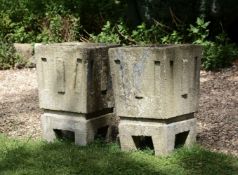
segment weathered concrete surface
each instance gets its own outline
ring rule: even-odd
[[[155,155],[165,155],[173,151],[176,145],[175,144],[176,142],[186,145],[184,146],[189,146],[193,144],[196,140],[196,119],[193,118],[188,120],[180,121],[168,124],[155,121],[132,120],[129,118],[121,118],[119,125],[119,133],[121,148],[123,151],[135,150],[137,149],[136,145],[133,139],[133,136],[150,136],[152,139]],[[189,114],[192,115],[194,114]],[[183,135],[178,135],[181,134]]]
[[[41,116],[42,127],[43,129],[43,138],[47,140],[49,142],[53,142],[56,138],[56,134],[53,130],[58,130],[69,131],[74,132],[75,136],[75,144],[80,145],[86,145],[94,140],[94,138],[100,128],[107,126],[108,126],[107,138],[111,138],[111,128],[112,126],[115,122],[115,117],[113,113],[111,113],[104,115],[91,119],[86,120],[85,114],[76,114],[64,112],[48,111]]]
[[[15,43],[14,44],[14,48],[15,48],[17,53],[21,56],[28,60],[32,58],[33,54],[33,45],[31,44]]]
[[[109,47],[115,47],[115,45],[111,45],[87,43],[64,43],[60,44],[49,44],[45,45],[39,44],[35,46],[35,57],[37,61],[38,84],[39,90],[39,100],[41,108],[59,111],[67,111],[81,113],[92,113],[106,109],[111,109],[114,105],[111,80],[109,68],[108,51]]]
[[[196,45],[169,45],[171,46],[157,47],[120,47],[109,49],[110,64],[112,77],[116,110],[116,115],[120,116],[136,118],[146,118],[165,119],[195,112],[198,106],[199,82],[199,75],[201,55],[201,47]]]

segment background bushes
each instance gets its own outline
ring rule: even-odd
[[[99,0],[17,0],[0,0],[0,30],[1,48],[2,52],[6,53],[6,47],[11,43],[18,42],[23,43],[46,42],[60,42],[80,40],[81,41],[106,42],[110,42],[125,44],[147,44],[192,43],[204,45],[203,69],[214,70],[230,65],[232,61],[237,57],[237,46],[231,41],[238,42],[236,32],[238,29],[238,17],[237,13],[238,7],[236,0],[226,0],[226,2],[219,0]],[[3,62],[8,62],[12,67],[15,62],[9,61],[13,58],[2,57]]]
[[[26,59],[17,54],[15,49],[13,45],[14,44],[8,43],[0,42],[0,70],[2,70],[12,68],[22,68],[28,64]]]
[[[0,0],[0,16],[2,20],[0,23],[1,40],[5,41],[26,43],[29,42],[60,42],[78,40],[87,33],[99,33],[106,21],[110,21],[115,22],[122,17],[125,10],[125,4],[120,1],[108,0],[104,0],[100,1],[96,0],[35,0]]]

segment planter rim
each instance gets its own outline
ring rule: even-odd
[[[157,45],[136,45],[124,46],[120,46],[116,48],[112,48],[115,49],[127,49],[125,50],[130,49],[158,49],[173,48],[182,48],[186,47],[184,48],[189,47],[202,47],[201,45],[195,44],[159,44]]]
[[[48,44],[42,43],[37,43],[36,42],[35,47],[70,47],[87,48],[102,48],[113,47],[117,47],[121,45],[117,44],[111,44],[101,43],[97,43],[81,42],[65,42],[61,43],[46,43]]]

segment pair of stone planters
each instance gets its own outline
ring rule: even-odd
[[[110,128],[115,124],[116,116],[120,117],[119,128],[119,136],[122,150],[126,150],[137,149],[144,140],[149,138],[153,146],[156,155],[165,154],[173,150],[177,145],[182,144],[189,145],[195,141],[196,131],[196,121],[193,114],[197,110],[197,106],[199,87],[199,75],[201,52],[201,47],[193,45],[177,45],[153,47],[119,47],[115,45],[94,44],[84,43],[64,43],[62,44],[37,45],[35,49],[35,56],[37,60],[37,66],[39,90],[40,107],[45,110],[42,120],[44,138],[49,141],[53,141],[56,137],[56,131],[70,131],[74,132],[76,144],[85,145],[93,140],[97,132],[103,128]]]

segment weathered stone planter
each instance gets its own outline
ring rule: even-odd
[[[93,140],[93,135],[95,135],[98,128],[110,125],[111,121],[113,118],[112,114],[114,105],[113,102],[111,82],[108,58],[108,49],[116,46],[112,45],[108,45],[84,43],[64,43],[60,44],[52,44],[44,45],[40,44],[35,46],[35,58],[37,62],[37,67],[40,107],[45,109],[45,113],[42,117],[43,130],[44,136],[48,141],[52,141],[56,137],[52,130],[63,130],[72,131],[75,133],[75,137],[82,137],[80,138],[75,138],[76,143],[83,145]],[[97,117],[102,117],[105,119],[100,119],[101,122],[94,123]],[[70,126],[70,123],[80,123],[78,126],[74,125]],[[79,126],[82,129],[78,129]]]
[[[122,149],[127,150],[132,149],[136,149],[137,144],[134,138],[141,136],[147,136],[151,137],[156,155],[167,153],[174,149],[177,143],[183,142],[188,145],[194,142],[196,133],[195,131],[196,123],[193,113],[197,110],[199,89],[199,76],[201,53],[201,47],[194,45],[169,45],[171,46],[149,47],[123,47],[113,48],[109,50],[110,63],[112,76],[116,111],[116,115],[121,117],[121,121],[119,127],[120,140]]]
[[[16,50],[17,54],[18,54],[26,59],[30,60],[31,59],[33,55],[33,49],[34,51],[33,46],[32,44],[28,44],[24,43],[25,44],[21,43],[14,43],[14,47]]]

